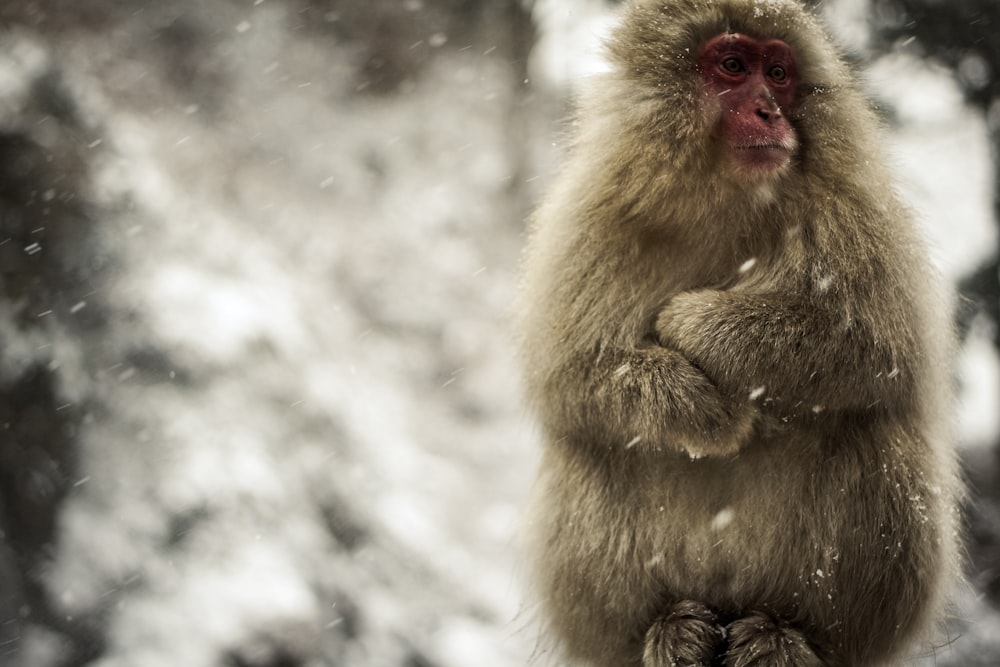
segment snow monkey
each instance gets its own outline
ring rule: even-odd
[[[796,0],[631,0],[608,45],[612,71],[594,78],[580,101],[575,139],[567,163],[532,221],[517,316],[527,396],[546,443],[528,531],[540,611],[564,661],[604,666],[855,667],[894,664],[931,643],[931,631],[956,571],[958,481],[948,422],[951,403],[949,302],[906,207],[899,200],[883,162],[877,117],[814,16]]]

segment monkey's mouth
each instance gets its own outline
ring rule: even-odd
[[[791,162],[795,147],[779,142],[768,142],[758,144],[738,145],[732,146],[732,159],[744,175],[773,176],[783,173]]]
[[[779,151],[787,153],[791,152],[790,148],[782,144],[776,143],[771,143],[767,144],[763,144],[739,146],[735,146],[734,149],[738,151]]]

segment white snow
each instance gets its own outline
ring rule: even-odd
[[[735,512],[730,506],[719,511],[713,518],[711,522],[711,526],[712,530],[717,531],[721,530],[729,526],[735,518]]]
[[[901,176],[903,196],[917,212],[934,250],[934,255],[946,277],[956,280],[974,271],[997,246],[997,227],[993,221],[992,206],[994,171],[991,160],[986,122],[983,116],[965,105],[952,74],[904,54],[886,56],[873,63],[867,76],[871,89],[891,101],[893,110],[899,117],[900,124],[893,134],[894,158]]]
[[[58,46],[85,117],[100,119],[103,137],[83,143],[93,152],[95,199],[104,213],[98,233],[116,253],[116,275],[106,289],[68,307],[75,318],[109,305],[110,319],[86,350],[56,342],[52,364],[69,369],[62,389],[68,402],[103,406],[83,425],[83,468],[59,523],[59,549],[45,576],[60,615],[107,618],[110,643],[98,666],[218,665],[234,650],[265,652],[284,645],[346,667],[403,664],[415,651],[436,665],[524,665],[534,648],[532,631],[523,631],[515,535],[539,451],[520,404],[508,319],[528,201],[510,196],[515,180],[548,173],[554,117],[511,118],[524,110],[512,95],[509,65],[500,54],[453,50],[451,35],[428,36],[440,55],[404,95],[357,96],[347,53],[333,40],[297,29],[286,5],[258,0],[235,9],[190,5],[191,19],[220,27],[212,39],[228,66],[220,99],[195,99],[167,79],[166,64],[105,34],[82,34]],[[973,270],[997,242],[991,211],[992,177],[983,119],[965,107],[946,73],[894,56],[877,62],[870,81],[901,115],[893,143],[909,199],[922,216],[947,276],[956,278]],[[551,94],[604,65],[595,47],[613,20],[604,0],[543,1],[535,7],[543,36],[532,57],[532,80]],[[967,443],[987,443],[1000,429],[1000,367],[984,326],[978,323],[962,356],[962,434]],[[1,119],[11,114],[49,58],[33,41],[7,36],[0,65]],[[33,627],[24,643],[35,667],[57,663],[61,641]],[[39,355],[40,336],[8,341],[3,374],[15,374]],[[714,531],[734,521],[733,508],[723,508],[710,520]],[[847,25],[854,26],[862,0],[843,0]],[[23,252],[46,252],[40,241]],[[353,622],[359,637],[342,635]]]
[[[557,0],[538,0],[533,11],[539,30],[538,42],[533,50],[530,70],[537,84],[563,90],[572,90],[582,78],[609,69],[602,46],[616,22],[616,18],[611,9],[612,5],[604,0],[576,0],[572,2]]]
[[[958,360],[958,374],[961,380],[959,417],[960,437],[964,445],[972,447],[985,447],[994,445],[1000,428],[1000,361],[992,344],[993,325],[981,317],[975,320],[969,334],[967,343]]]

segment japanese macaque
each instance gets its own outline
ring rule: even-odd
[[[906,207],[900,202],[883,162],[877,118],[816,19],[795,0],[634,0],[608,44],[612,71],[593,79],[581,101],[572,153],[532,223],[517,314],[526,392],[546,440],[528,533],[540,609],[563,661],[598,666],[856,667],[892,664],[936,642],[932,630],[956,576],[958,475],[950,437],[951,396],[949,302]]]

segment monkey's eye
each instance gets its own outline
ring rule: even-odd
[[[773,65],[768,72],[769,77],[776,82],[781,83],[787,80],[788,76],[787,72],[784,67],[777,65]]]
[[[736,74],[744,71],[743,63],[737,58],[733,57],[729,57],[722,61],[721,66],[724,71],[732,74]]]

